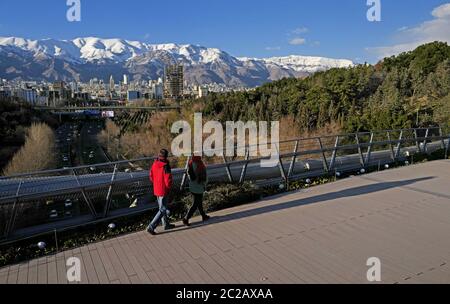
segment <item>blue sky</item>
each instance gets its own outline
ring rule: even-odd
[[[158,1],[150,0],[81,0],[82,21],[71,23],[66,20],[67,0],[1,0],[0,5],[0,36],[16,36],[34,39],[48,38],[63,39],[71,39],[77,37],[96,36],[104,38],[121,38],[156,43],[189,43],[220,48],[235,56],[260,57],[281,56],[293,54],[302,55],[312,55],[351,59],[358,62],[374,62],[382,56],[415,47],[419,43],[437,39],[450,41],[449,27],[450,3],[447,8],[442,6],[450,1],[434,0],[381,0],[382,9],[381,22],[368,22],[366,15],[368,8],[365,0],[316,0],[312,1],[296,0],[193,0],[189,1],[183,0]]]

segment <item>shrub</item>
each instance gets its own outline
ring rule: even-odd
[[[212,212],[245,204],[253,202],[259,199],[265,194],[265,190],[259,189],[252,183],[245,183],[241,185],[227,184],[214,185],[211,190],[205,193],[203,203],[205,211]],[[179,203],[172,208],[172,216],[175,218],[182,218],[193,204],[193,196],[190,194],[184,195],[179,198]]]

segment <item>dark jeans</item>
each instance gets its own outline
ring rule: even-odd
[[[194,202],[188,213],[186,217],[187,220],[191,219],[197,209],[198,209],[200,214],[204,219],[206,216],[206,214],[203,208],[203,194],[198,194],[192,193],[194,197]]]

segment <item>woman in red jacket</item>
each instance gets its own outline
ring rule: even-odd
[[[169,152],[165,149],[162,149],[160,152],[159,157],[153,164],[150,171],[150,180],[153,185],[154,194],[157,198],[159,207],[159,211],[158,212],[147,228],[148,232],[153,235],[155,234],[155,230],[161,221],[166,231],[167,230],[175,228],[175,226],[169,223],[169,218],[170,212],[167,205],[168,201],[168,197],[170,193],[172,186],[173,182],[170,165],[168,159]]]

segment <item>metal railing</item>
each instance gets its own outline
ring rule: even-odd
[[[63,169],[42,171],[5,177],[0,177],[0,243],[13,239],[70,227],[78,226],[105,219],[148,211],[156,207],[147,171],[155,157],[113,162]],[[419,129],[388,130],[306,138],[300,138],[279,142],[278,165],[272,168],[261,168],[260,162],[268,157],[251,157],[256,146],[245,146],[245,157],[230,159],[222,152],[220,157],[207,159],[209,180],[213,183],[242,183],[248,181],[263,185],[274,184],[284,184],[288,188],[291,181],[303,178],[356,171],[404,160],[406,156],[416,153],[429,153],[443,148],[446,159],[448,155],[450,136],[441,128],[423,128]],[[188,181],[187,166],[189,158],[181,159],[170,157],[171,163],[176,164],[173,172],[175,188],[184,189]]]

